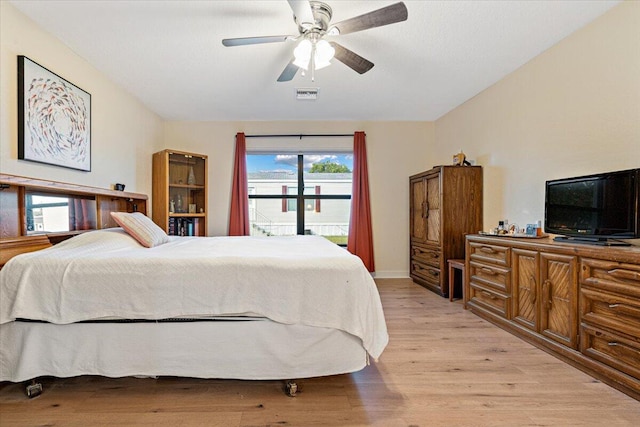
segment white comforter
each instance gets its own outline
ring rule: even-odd
[[[13,257],[0,272],[0,324],[23,318],[62,324],[108,318],[137,319],[161,319],[186,316],[253,315],[263,316],[277,322],[339,329],[361,338],[364,347],[372,357],[378,358],[387,344],[388,336],[383,312],[376,285],[359,258],[321,237],[313,236],[275,237],[210,237],[206,238],[172,237],[170,242],[151,249],[142,247],[120,228],[84,233],[48,249]]]

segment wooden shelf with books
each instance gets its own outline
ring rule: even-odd
[[[167,149],[153,154],[152,217],[154,221],[170,235],[195,236],[207,236],[207,203],[208,157],[204,155]]]

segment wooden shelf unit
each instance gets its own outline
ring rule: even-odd
[[[0,267],[12,257],[18,254],[38,250],[60,242],[87,230],[78,230],[58,232],[28,232],[26,199],[29,194],[45,195],[74,198],[81,198],[95,201],[95,217],[90,222],[95,225],[95,229],[118,227],[109,214],[114,211],[121,212],[140,212],[146,215],[148,195],[143,194],[106,189],[81,185],[31,178],[6,174],[0,174],[0,251],[2,255],[0,259]]]
[[[152,219],[170,235],[184,235],[207,236],[207,215],[208,203],[207,199],[208,165],[208,157],[204,155],[168,149],[153,154]],[[190,206],[196,207],[190,212]],[[189,182],[191,177],[194,182]]]

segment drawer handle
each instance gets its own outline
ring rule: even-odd
[[[640,280],[640,273],[634,271],[622,269],[613,269],[608,271],[608,275],[609,274],[614,277],[624,279],[636,280]]]
[[[491,269],[487,267],[483,267],[482,266],[481,271],[489,275],[496,275],[497,273]]]
[[[545,303],[549,311],[552,307],[552,283],[548,279],[543,282],[543,298],[547,297],[545,302],[544,300],[544,305]]]
[[[425,219],[429,217],[429,210],[428,201],[426,201],[422,203],[422,218]]]
[[[439,253],[437,252],[430,252],[424,251],[419,248],[414,248],[413,250],[413,254],[414,256],[423,255],[430,255],[432,258],[437,259],[439,258]]]
[[[621,303],[612,303],[607,306],[611,309],[621,313],[637,317],[640,317],[640,309]]]
[[[626,344],[620,342],[612,341],[613,342],[608,342],[608,346],[611,347],[620,347],[623,349],[631,351],[637,354],[640,354],[640,353],[637,348],[632,347]]]
[[[529,278],[530,288],[530,302],[532,305],[536,303],[537,297],[537,289],[536,282],[534,276],[530,276]]]
[[[493,248],[486,246],[482,246],[480,249],[480,251],[491,254],[497,253],[496,252]]]
[[[497,299],[497,297],[489,292],[484,290],[480,292],[486,296],[493,300]]]
[[[425,255],[431,255],[431,258],[435,258],[436,259],[440,258],[440,254],[436,252],[437,253],[431,252],[426,252],[421,249],[417,248],[413,248],[413,254],[414,256]]]

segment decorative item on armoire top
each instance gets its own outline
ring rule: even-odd
[[[91,172],[91,95],[73,84],[26,57],[19,54],[18,59],[18,159],[31,161]]]
[[[114,189],[117,191],[124,191],[125,187],[125,184],[117,183],[115,184],[114,185]]]
[[[464,166],[470,166],[471,164],[470,162],[466,160],[466,156],[461,149],[459,153],[455,154],[453,157],[453,165]]]

